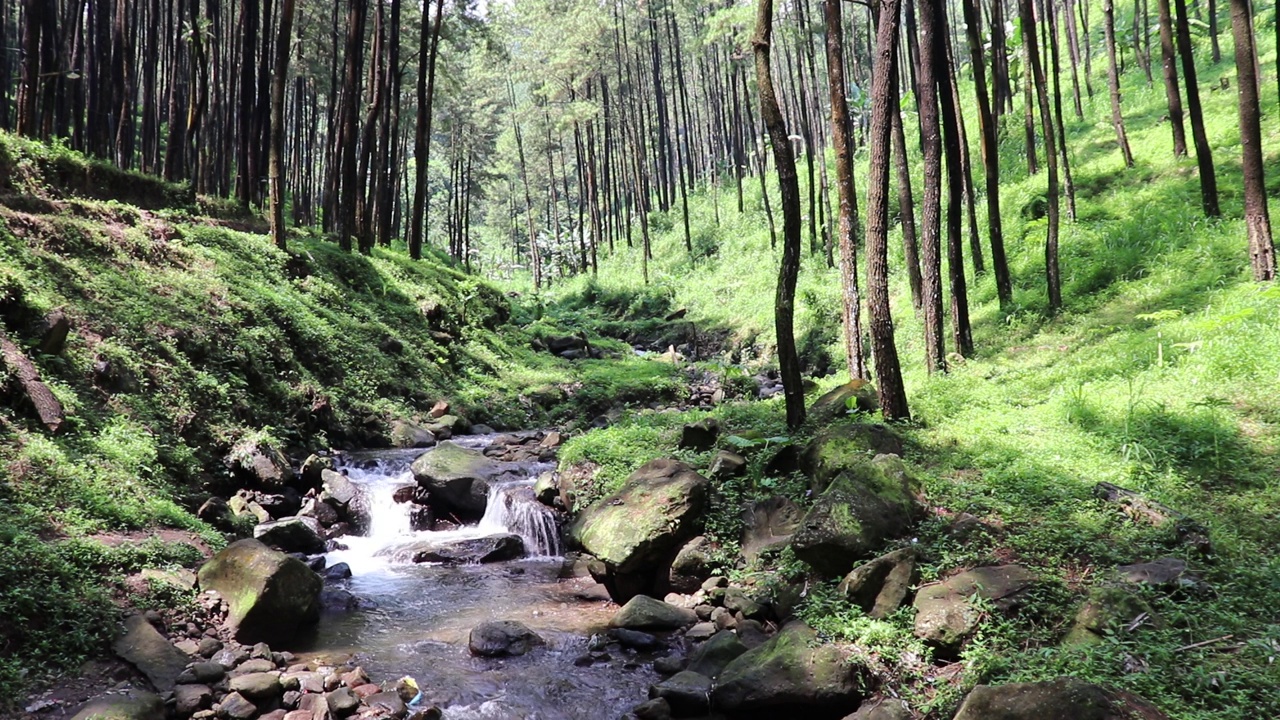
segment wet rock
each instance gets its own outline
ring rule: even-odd
[[[183,673],[189,660],[188,655],[177,648],[141,615],[132,615],[125,621],[124,634],[115,641],[113,648],[117,655],[134,665],[145,675],[155,688],[161,691],[169,691],[174,688],[177,678]]]
[[[276,488],[283,487],[294,479],[294,473],[285,455],[277,448],[266,442],[256,442],[251,439],[235,446],[226,459],[227,467],[249,478],[263,488]]]
[[[905,548],[882,556],[853,570],[839,585],[838,591],[860,607],[872,618],[882,619],[898,609],[905,601],[911,589],[918,582],[917,552],[912,548]]]
[[[486,505],[490,481],[502,472],[500,464],[478,451],[468,449],[451,442],[441,442],[436,448],[422,455],[411,466],[416,481],[429,492],[432,502],[437,504],[443,509],[471,517],[483,516]]]
[[[108,693],[93,699],[78,709],[72,720],[165,720],[165,704],[158,695],[140,690],[131,689],[123,693]]]
[[[325,581],[333,582],[349,578],[353,575],[350,566],[344,562],[339,562],[334,565],[329,567],[323,571],[322,575]]]
[[[641,631],[622,628],[617,628],[609,630],[609,636],[625,647],[640,651],[651,651],[663,647],[663,643],[655,636]]]
[[[910,710],[903,701],[895,698],[889,698],[866,703],[854,713],[848,716],[843,720],[912,720],[913,716]]]
[[[682,434],[678,446],[683,449],[691,449],[697,451],[705,451],[713,448],[718,438],[720,430],[718,421],[713,418],[707,418],[695,423],[683,425]]]
[[[324,551],[325,547],[322,528],[316,519],[304,516],[295,516],[257,525],[254,529],[254,537],[269,546],[284,552],[319,553]]]
[[[212,704],[213,694],[211,689],[206,685],[194,684],[196,685],[178,685],[174,691],[174,701],[175,711],[181,716],[186,717],[200,710],[207,708]]]
[[[702,583],[711,575],[712,555],[715,548],[703,535],[692,539],[679,550],[672,562],[668,577],[668,585],[673,591],[681,593],[692,593],[699,589]]]
[[[1167,720],[1167,716],[1142,698],[1127,692],[1115,691],[1072,678],[1061,678],[1052,681],[994,686],[980,685],[974,688],[965,699],[953,720],[1127,720],[1138,717],[1148,720]]]
[[[322,471],[326,470],[333,471],[335,467],[335,463],[332,457],[313,454],[305,458],[300,470],[302,478],[307,487],[318,487],[322,481]]]
[[[618,628],[646,630],[675,630],[697,623],[697,616],[692,610],[678,607],[644,595],[637,595],[627,602],[610,621],[611,627]]]
[[[747,652],[748,648],[733,631],[724,630],[717,633],[694,650],[689,657],[687,669],[711,678],[717,677],[731,662]]]
[[[884,425],[869,423],[851,423],[828,427],[819,432],[805,448],[800,460],[801,469],[811,480],[811,488],[815,494],[825,491],[836,477],[842,473],[851,470],[856,471],[869,460],[880,454],[891,454],[901,456],[903,449],[902,440],[893,430]]]
[[[334,508],[340,521],[349,523],[356,532],[362,532],[368,528],[370,519],[367,502],[358,486],[342,473],[326,470],[321,472],[322,480],[322,492],[320,496],[324,502]]]
[[[828,424],[848,415],[850,411],[849,400],[853,400],[854,408],[857,412],[872,413],[879,411],[879,403],[877,391],[872,385],[863,380],[854,380],[832,390],[818,398],[808,410],[807,417],[820,425]]]
[[[667,700],[673,716],[684,717],[703,714],[709,710],[709,701],[712,685],[712,679],[695,672],[685,670],[651,687],[649,693],[651,698],[663,698]]]
[[[304,564],[282,553],[272,550],[259,541],[245,539],[231,544],[202,566],[198,575],[200,587],[205,590],[216,590],[226,601],[229,607],[226,624],[238,642],[262,641],[288,643],[300,627],[315,623],[319,617],[319,596],[322,586],[321,579]]]
[[[673,716],[668,701],[664,698],[659,697],[648,701],[634,708],[631,713],[638,720],[670,720]]]
[[[624,602],[641,593],[665,594],[669,563],[684,544],[699,533],[707,505],[709,482],[686,464],[672,459],[657,459],[635,470],[619,491],[598,501],[581,512],[569,531],[571,538],[586,551],[599,559],[605,569],[599,578],[615,601]]]
[[[360,599],[348,590],[341,588],[327,588],[321,591],[319,600],[322,614],[342,614],[355,612],[361,609],[362,603]]]
[[[818,644],[816,633],[802,623],[793,622],[764,644],[737,657],[722,672],[712,693],[712,705],[736,717],[766,718],[818,714],[837,715],[855,710],[863,698],[861,680],[846,654],[834,646]]]
[[[654,661],[653,666],[654,671],[661,675],[668,676],[673,675],[685,669],[686,665],[685,659],[674,655],[659,658]]]
[[[341,687],[327,694],[326,701],[329,712],[338,718],[344,718],[354,713],[359,706],[360,700],[349,687]]]
[[[237,692],[255,702],[269,701],[282,695],[283,689],[278,672],[255,672],[230,678],[228,686],[232,691]]]
[[[917,609],[914,632],[916,636],[947,649],[955,649],[976,630],[981,614],[968,600],[972,597],[980,597],[991,602],[999,609],[1007,611],[1016,606],[1020,595],[1034,583],[1035,577],[1031,571],[1019,565],[1002,565],[977,568],[954,576],[944,581],[924,586],[918,590],[914,605]]]
[[[368,707],[380,713],[384,717],[398,720],[405,717],[408,713],[408,708],[404,700],[399,697],[395,692],[378,692],[365,698],[365,702]]]
[[[524,553],[523,541],[519,536],[510,534],[496,534],[478,538],[467,538],[451,540],[426,540],[389,548],[379,552],[379,556],[388,556],[397,561],[411,561],[417,563],[429,562],[449,564],[491,563],[520,558]]]
[[[342,522],[337,510],[330,504],[314,497],[305,500],[299,512],[300,516],[312,517],[316,519],[322,527],[328,528]]]
[[[216,708],[219,716],[231,720],[250,720],[258,714],[258,707],[238,692],[232,692],[223,697]]]
[[[824,575],[841,575],[849,572],[857,560],[864,558],[887,541],[907,534],[920,510],[915,498],[919,484],[908,473],[900,458],[894,455],[881,455],[854,465],[840,473],[805,516],[791,543],[796,556]]]
[[[1100,644],[1106,635],[1116,633],[1134,623],[1158,625],[1151,608],[1142,598],[1126,588],[1120,587],[1096,587],[1077,613],[1072,627],[1062,644],[1070,646]]]
[[[398,420],[392,423],[389,434],[392,447],[399,448],[426,448],[434,446],[437,440],[434,434],[427,429],[411,422]]]
[[[515,621],[490,621],[482,624],[472,629],[469,636],[469,648],[472,655],[487,657],[517,656],[527,654],[533,647],[545,644],[543,639],[523,624]]]
[[[552,472],[545,472],[540,475],[535,482],[533,490],[536,499],[541,503],[550,507],[555,507],[556,503],[560,496],[560,493],[558,473]]]

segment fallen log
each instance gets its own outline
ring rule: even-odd
[[[0,357],[20,387],[23,394],[31,404],[41,422],[52,432],[57,432],[65,421],[64,409],[47,385],[40,380],[37,368],[16,344],[12,342],[4,331],[0,328]]]

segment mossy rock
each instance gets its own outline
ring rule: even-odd
[[[1061,678],[1045,682],[1009,684],[996,686],[980,685],[971,690],[953,720],[1131,720],[1136,717],[1145,720],[1167,720],[1167,716],[1145,700],[1131,693],[1112,690],[1074,678]]]
[[[485,456],[481,452],[461,447],[455,443],[446,441],[419,457],[411,466],[414,477],[420,485],[429,491],[432,503],[450,511],[470,517],[484,515],[489,489],[488,481],[500,471],[499,463]]]
[[[921,509],[915,499],[919,485],[896,455],[880,455],[847,468],[836,477],[805,516],[791,543],[796,556],[824,575],[835,576],[849,572],[856,562],[873,555],[886,541],[907,535]]]
[[[322,585],[319,576],[299,560],[271,549],[257,540],[246,539],[232,543],[201,567],[198,574],[199,587],[204,590],[216,590],[230,606],[226,624],[237,641],[246,644],[261,642],[288,644],[300,628],[318,621],[320,608],[319,597]]]
[[[1158,625],[1159,621],[1154,617],[1151,607],[1140,597],[1130,590],[1119,587],[1096,587],[1077,613],[1073,627],[1063,641],[1063,645],[1070,646],[1092,645],[1101,642],[1105,635],[1117,632],[1145,614],[1152,624]]]
[[[162,720],[166,717],[164,701],[156,694],[139,690],[130,690],[126,693],[104,695],[91,700],[81,707],[71,720]]]
[[[820,424],[830,423],[849,414],[851,403],[855,411],[873,413],[879,410],[878,394],[874,386],[864,380],[853,380],[826,393],[817,399],[808,410],[809,421]]]
[[[903,449],[902,439],[890,428],[884,425],[869,423],[847,423],[829,427],[819,432],[806,447],[800,459],[801,470],[811,478],[811,488],[816,494],[825,491],[835,477],[846,470],[862,465],[879,454],[892,454],[901,456]]]
[[[806,716],[823,717],[840,717],[857,709],[863,699],[863,671],[844,651],[833,645],[819,644],[816,633],[803,623],[792,622],[765,643],[737,657],[720,674],[712,694],[712,707],[728,712],[734,718],[766,718]]]

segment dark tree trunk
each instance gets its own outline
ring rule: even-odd
[[[1011,279],[1004,244],[999,195],[999,158],[996,122],[987,93],[981,32],[979,0],[964,0],[962,5],[972,63],[979,116],[980,151],[984,167],[987,215],[993,265],[999,301],[1002,307],[1007,307],[1012,301]]]
[[[933,17],[932,38],[934,45],[932,58],[934,76],[937,81],[947,186],[947,209],[946,218],[948,267],[951,319],[954,347],[961,356],[968,357],[972,355],[973,345],[969,316],[963,246],[963,207],[964,181],[962,163],[960,122],[956,96],[952,91],[953,71],[949,55],[949,35],[943,3],[933,2]]]
[[[287,79],[295,5],[295,0],[283,0],[277,40],[271,95],[271,119],[269,167],[269,177],[272,235],[276,246],[283,250],[287,247],[284,214],[284,194],[283,177],[285,88]]]
[[[1034,32],[1024,33],[1024,49],[1034,82],[1041,120],[1041,127],[1044,138],[1048,186],[1047,191],[1048,208],[1047,213],[1048,225],[1045,248],[1046,274],[1050,314],[1055,314],[1062,308],[1061,285],[1058,258],[1059,226],[1059,194],[1056,140],[1046,83]],[[1020,0],[1020,4],[1023,27],[1034,27],[1032,0]]]
[[[1257,56],[1250,4],[1248,0],[1231,0],[1230,6],[1237,74],[1237,87],[1242,156],[1244,191],[1244,212],[1254,279],[1258,281],[1269,281],[1276,279],[1276,261],[1267,200],[1260,123],[1259,85],[1257,71]]]
[[[805,419],[804,393],[794,334],[794,298],[800,262],[801,240],[801,212],[798,182],[790,140],[774,89],[770,59],[772,36],[773,0],[758,0],[755,32],[752,41],[763,118],[770,137],[779,180],[784,217],[783,246],[775,302],[775,324],[781,378],[783,382],[788,427],[798,428]]]
[[[1074,222],[1076,218],[1076,208],[1074,182],[1072,174],[1066,135],[1060,82],[1061,74],[1057,24],[1052,8],[1052,0],[1044,0],[1042,7],[1046,16],[1050,63],[1053,69],[1053,102],[1055,125],[1058,137],[1057,143],[1060,154],[1063,190],[1067,200],[1067,212],[1069,220]]]
[[[1176,20],[1176,39],[1186,87],[1187,107],[1196,154],[1203,210],[1207,217],[1216,217],[1220,215],[1215,167],[1212,160],[1211,150],[1205,129],[1202,109],[1199,97],[1198,83],[1187,11],[1185,0],[1175,0]]]
[[[935,57],[938,47],[935,37],[940,31],[936,28],[934,6],[939,0],[918,0],[918,21],[920,44],[917,74],[917,100],[921,133],[924,181],[921,215],[922,285],[926,362],[928,372],[946,371],[941,269],[941,224],[942,148],[938,105],[939,85],[936,73],[940,63]]]
[[[1169,118],[1173,137],[1174,157],[1184,157],[1187,152],[1183,112],[1178,80],[1177,61],[1174,43],[1172,20],[1169,0],[1157,0],[1158,19],[1161,53],[1162,72],[1169,111]]]
[[[412,213],[408,246],[411,259],[421,259],[426,228],[425,227],[428,201],[427,194],[427,173],[428,169],[436,61],[443,15],[444,0],[436,0],[435,15],[430,33],[423,32],[419,49],[419,64],[417,80],[418,112],[416,123],[414,152],[415,164],[415,177]]]
[[[1119,71],[1117,66],[1113,0],[1102,0],[1102,4],[1104,16],[1104,29],[1106,41],[1108,60],[1108,80],[1111,106],[1112,122],[1126,167],[1134,167],[1134,160],[1128,141],[1121,110],[1121,96],[1119,82]]]
[[[893,112],[892,117],[892,139],[898,191],[899,210],[903,236],[904,256],[914,310],[919,313],[922,308],[922,280],[920,262],[920,254],[915,217],[915,208],[910,169],[907,157],[905,135],[900,112]],[[897,80],[893,84],[893,105],[898,108],[901,103]]]

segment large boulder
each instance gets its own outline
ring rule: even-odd
[[[572,541],[600,560],[603,568],[597,579],[604,583],[614,601],[625,602],[638,594],[662,595],[666,593],[670,565],[680,548],[699,533],[708,502],[709,482],[686,464],[676,460],[663,458],[654,460],[637,469],[617,492],[598,501],[581,512],[569,531]]]
[[[910,475],[897,455],[878,455],[874,459],[854,464],[836,476],[806,515],[791,544],[796,556],[822,574],[834,576],[849,572],[857,561],[868,557],[888,540],[906,536],[920,510],[915,497],[919,485]]]
[[[818,644],[815,632],[803,623],[792,622],[767,642],[737,657],[721,672],[712,694],[712,706],[735,718],[822,717],[839,718],[857,709],[863,698],[861,674],[848,655],[833,645]]]
[[[668,579],[669,586],[674,592],[691,594],[699,589],[704,581],[712,575],[713,554],[716,548],[711,541],[701,535],[692,539],[679,550],[672,562]]]
[[[1024,593],[1035,581],[1035,575],[1022,565],[1009,565],[980,567],[951,577],[944,581],[924,586],[918,590],[914,604],[917,610],[914,626],[915,635],[944,649],[955,649],[975,631],[983,613],[971,603],[970,598],[977,597],[986,600],[1002,611],[1009,611],[1016,606]]]
[[[649,691],[650,698],[661,698],[667,701],[673,716],[678,717],[689,717],[705,714],[709,709],[709,700],[712,688],[712,679],[695,672],[685,670],[651,687]]]
[[[1167,720],[1167,716],[1142,698],[1127,692],[1111,690],[1073,678],[1061,678],[1047,682],[1010,684],[997,686],[979,685],[970,692],[953,720],[1130,720],[1137,717],[1143,720]]]
[[[117,655],[137,667],[158,691],[167,692],[173,690],[177,679],[182,673],[190,659],[187,655],[176,647],[139,613],[131,616],[125,622],[124,633],[114,642],[113,649]]]
[[[528,653],[533,647],[545,644],[543,639],[523,624],[515,621],[492,621],[481,624],[472,629],[469,636],[469,648],[472,655],[486,657],[518,656]]]
[[[885,425],[870,423],[847,423],[828,427],[818,432],[805,448],[800,458],[801,469],[811,480],[811,488],[816,494],[824,491],[839,474],[864,463],[879,454],[892,454],[901,456],[903,449],[902,441],[895,431]]]
[[[437,441],[436,436],[424,427],[409,421],[398,420],[391,423],[389,434],[392,447],[399,448],[426,448],[434,446]]]
[[[751,503],[745,507],[743,514],[742,554],[749,560],[754,560],[767,550],[784,547],[791,539],[800,526],[805,513],[792,500],[780,495],[777,495]]]
[[[123,693],[109,693],[90,700],[77,711],[71,720],[162,720],[166,717],[164,702],[159,696],[152,693],[138,690],[130,690]]]
[[[198,585],[205,590],[215,590],[225,599],[230,609],[226,623],[238,642],[249,644],[260,642],[288,644],[300,628],[318,621],[320,608],[319,597],[322,586],[319,576],[299,560],[271,549],[258,540],[245,539],[232,543],[199,568]]]
[[[860,412],[873,413],[879,410],[878,394],[874,387],[865,380],[854,380],[830,391],[818,398],[809,409],[807,417],[819,424],[827,424],[844,417],[850,412],[850,400],[854,406],[852,409]]]
[[[320,553],[325,549],[322,527],[316,518],[305,516],[296,516],[259,524],[254,529],[254,538],[269,546],[287,553],[298,552],[309,554]]]
[[[418,483],[429,492],[432,501],[443,509],[468,517],[478,517],[483,515],[486,506],[490,481],[501,473],[501,465],[478,451],[465,448],[454,443],[446,441],[419,457],[412,465],[412,472]]]
[[[917,566],[918,554],[914,548],[904,548],[882,556],[855,569],[847,575],[838,587],[838,591],[860,607],[872,618],[883,619],[896,610],[904,603],[911,589],[916,583],[919,575]]]
[[[343,473],[330,470],[321,470],[322,484],[320,498],[335,511],[339,520],[348,523],[356,533],[363,533],[369,528],[371,521],[367,498],[359,486]]]
[[[379,556],[389,557],[398,562],[437,563],[452,565],[500,562],[524,556],[525,548],[521,537],[511,534],[495,534],[481,537],[440,540],[424,540],[387,548],[378,552]]]
[[[696,623],[698,618],[693,610],[676,606],[644,595],[637,595],[627,602],[611,620],[610,625],[615,628],[650,630],[670,630],[682,628]]]
[[[238,443],[226,458],[226,464],[234,471],[252,480],[263,488],[279,488],[294,480],[294,473],[286,456],[277,448],[268,442],[251,437]]]
[[[740,640],[737,634],[730,630],[721,630],[700,645],[690,654],[687,669],[705,676],[715,678],[734,660],[748,651],[748,647]]]

